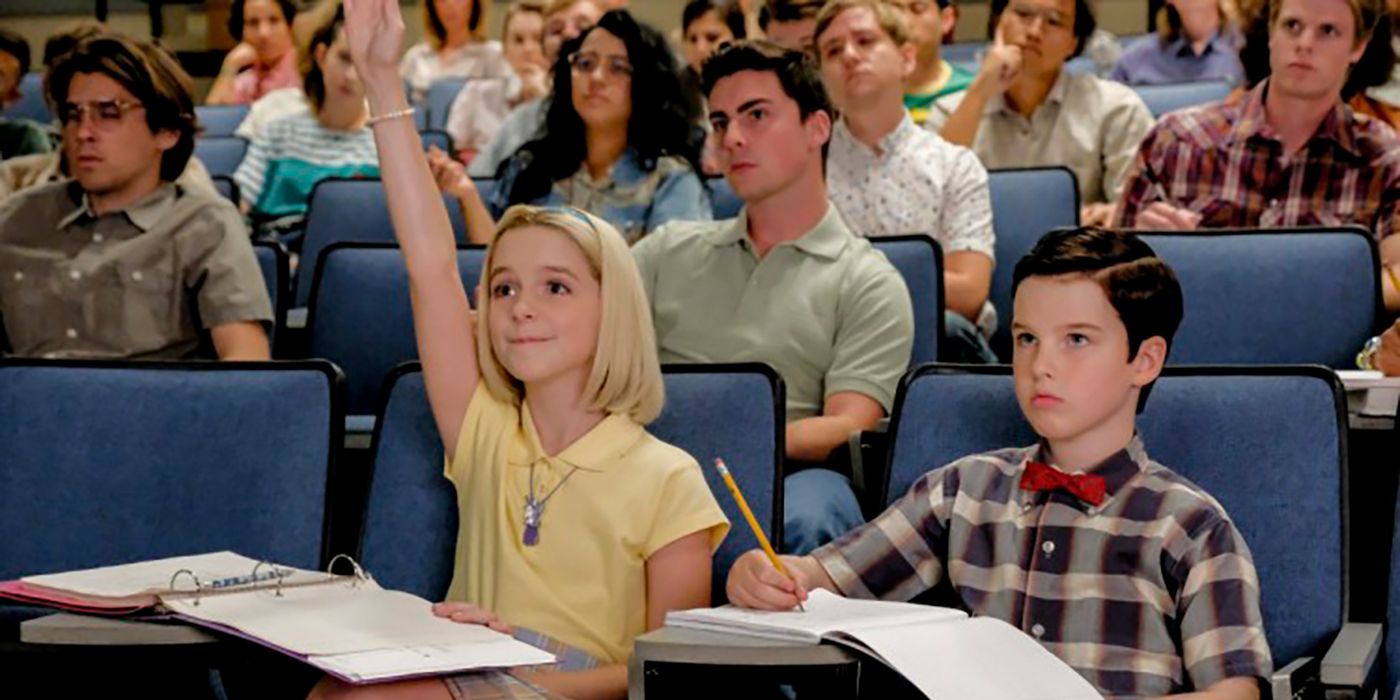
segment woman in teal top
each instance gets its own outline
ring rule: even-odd
[[[354,71],[343,31],[343,10],[339,8],[312,34],[306,53],[300,59],[309,111],[289,115],[271,122],[254,139],[235,176],[246,211],[263,227],[272,222],[277,228],[304,218],[312,190],[319,181],[334,177],[378,177],[378,157],[371,131],[365,126],[367,111],[363,86]]]

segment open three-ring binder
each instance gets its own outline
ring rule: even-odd
[[[110,615],[157,614],[246,639],[300,660],[348,683],[359,684],[468,671],[553,663],[553,655],[483,626],[458,623],[434,616],[427,601],[407,593],[382,588],[351,559],[354,575],[336,575],[261,562],[228,551],[39,576],[0,583],[0,597],[82,613]]]

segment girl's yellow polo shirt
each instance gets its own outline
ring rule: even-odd
[[[708,529],[712,548],[718,547],[729,526],[694,457],[648,434],[643,427],[624,415],[611,415],[558,455],[548,457],[540,446],[527,401],[522,408],[494,397],[481,383],[472,398],[460,433],[457,452],[445,470],[458,492],[459,530],[454,576],[447,599],[472,603],[497,612],[507,623],[540,632],[610,663],[625,663],[635,638],[646,630],[646,558],[680,537]],[[536,546],[523,545],[524,511],[532,464],[536,499],[542,499],[577,467],[577,471],[544,504]]]

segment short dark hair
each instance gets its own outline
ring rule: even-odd
[[[803,119],[818,111],[825,112],[834,119],[834,111],[813,58],[805,52],[789,50],[766,40],[745,39],[722,47],[705,61],[702,67],[702,88],[706,96],[712,92],[717,81],[743,71],[771,72],[776,75],[786,95],[796,101]]]
[[[737,0],[690,0],[684,7],[682,15],[682,33],[686,32],[690,26],[708,13],[714,11],[728,28],[735,39],[741,39],[746,37],[747,31],[743,10]]]
[[[88,38],[100,35],[105,31],[101,24],[91,20],[85,20],[68,30],[51,36],[46,40],[43,51],[42,60],[46,70],[51,69],[58,60],[71,51],[82,41]]]
[[[324,76],[316,59],[316,49],[323,45],[328,47],[333,44],[344,23],[344,5],[337,0],[334,13],[329,15],[319,26],[314,27],[305,47],[305,51],[299,58],[299,63],[303,77],[303,89],[314,111],[319,112],[325,100],[325,91]]]
[[[230,10],[230,14],[227,27],[230,34],[236,41],[242,41],[245,21],[245,7],[247,0],[233,0]],[[296,4],[290,0],[275,0],[282,12],[285,21],[290,31],[292,23],[295,18],[297,10]]]
[[[0,28],[0,52],[7,53],[15,57],[20,65],[19,74],[22,76],[30,70],[31,54],[28,42],[24,37],[11,30]]]
[[[1159,258],[1148,244],[1132,233],[1096,227],[1054,230],[1042,237],[1030,252],[1016,263],[1013,274],[1012,296],[1026,278],[1080,275],[1101,285],[1110,303],[1121,318],[1128,335],[1128,361],[1135,358],[1143,341],[1160,335],[1169,348],[1184,315],[1184,299],[1180,284],[1172,268]],[[1141,413],[1151,389],[1151,384],[1142,388],[1137,409]]]
[[[73,50],[58,59],[46,78],[46,95],[51,105],[60,105],[66,102],[72,79],[77,74],[101,74],[117,82],[143,105],[147,125],[153,133],[168,130],[178,132],[178,143],[163,154],[159,174],[163,181],[175,181],[184,170],[193,151],[196,127],[192,79],[171,55],[154,44],[115,34],[101,34],[81,41]]]
[[[771,22],[790,22],[816,18],[825,3],[824,0],[765,0],[759,11],[758,19],[760,27],[766,31]]]
[[[1070,57],[1075,57],[1081,54],[1086,47],[1089,39],[1097,29],[1097,23],[1093,8],[1088,0],[1075,0],[1073,32],[1076,38],[1076,49]],[[1009,4],[1009,0],[992,0],[988,20],[988,31],[987,35],[989,39],[996,36],[996,28],[1002,15]]]

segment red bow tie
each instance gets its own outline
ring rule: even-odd
[[[1029,461],[1020,481],[1020,488],[1027,491],[1056,490],[1063,490],[1085,502],[1096,506],[1101,504],[1105,496],[1106,486],[1104,478],[1096,475],[1077,474],[1071,475],[1043,463]]]

